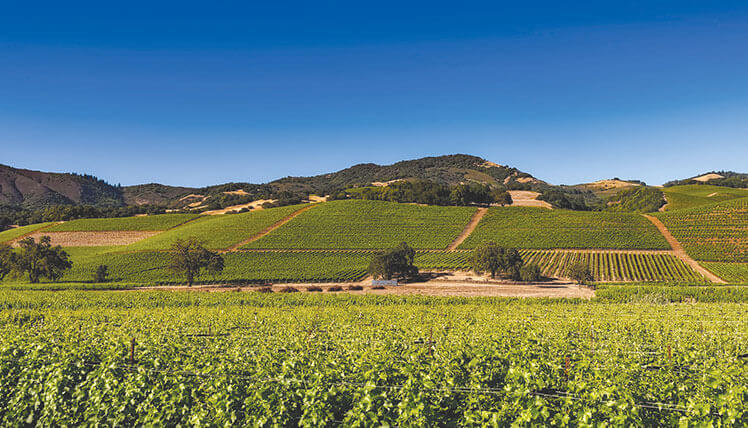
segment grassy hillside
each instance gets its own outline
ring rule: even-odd
[[[238,214],[207,216],[131,245],[127,249],[134,250],[150,250],[167,249],[179,239],[194,237],[203,242],[206,247],[213,249],[226,249],[253,236],[298,210],[304,207],[304,205],[294,205]]]
[[[503,246],[519,248],[600,248],[623,249],[670,249],[669,245],[653,225],[639,214],[628,213],[598,212],[584,212],[561,210],[543,210],[525,207],[491,208],[475,230],[460,247],[468,249],[487,241],[494,241]]]
[[[683,246],[687,253],[696,260],[709,261],[740,262],[748,262],[748,197],[725,202],[670,212],[656,214],[671,233]]]
[[[11,241],[26,234],[31,233],[35,231],[53,224],[54,223],[41,223],[24,226],[19,227],[10,229],[0,232],[0,243],[10,242]]]
[[[665,211],[672,211],[700,206],[738,198],[748,197],[748,189],[733,188],[727,187],[708,185],[697,185],[682,185],[663,188],[667,202]]]
[[[285,248],[318,249],[353,248],[357,249],[390,248],[403,241],[415,248],[446,248],[461,232],[477,209],[470,207],[451,207],[421,206],[378,201],[356,200],[344,200],[324,203],[302,214],[282,227],[262,238],[248,245],[247,248],[281,249]]]
[[[115,218],[84,219],[74,220],[56,225],[47,230],[51,232],[88,231],[153,231],[166,230],[177,226],[193,219],[199,215],[193,214],[163,214],[157,215]]]

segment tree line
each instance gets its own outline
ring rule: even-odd
[[[463,206],[477,204],[490,204],[511,205],[512,199],[506,188],[477,183],[470,183],[451,185],[425,180],[406,180],[388,184],[387,186],[370,186],[351,188],[331,194],[331,199],[354,199],[377,200],[404,203],[415,203],[446,206],[450,205]]]

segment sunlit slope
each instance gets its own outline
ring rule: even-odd
[[[474,207],[453,207],[425,206],[378,201],[356,200],[343,200],[323,203],[305,212],[266,236],[246,246],[246,248],[285,249],[372,249],[392,247],[403,241],[415,248],[446,248],[462,231],[476,211]]]
[[[656,214],[670,232],[682,245],[687,253],[696,260],[707,261],[738,262],[748,262],[748,198],[742,198],[688,209]]]
[[[306,205],[293,205],[238,214],[229,214],[213,216],[205,216],[176,228],[128,246],[128,250],[152,250],[167,249],[179,239],[196,238],[208,248],[215,249],[225,249],[242,242],[259,233],[297,211],[301,209]]]
[[[0,243],[6,243],[14,240],[23,236],[34,232],[45,227],[52,225],[54,223],[48,222],[50,223],[40,223],[23,226],[6,230],[0,232]]]
[[[738,198],[748,197],[748,189],[733,188],[720,186],[706,185],[682,185],[678,186],[666,187],[661,189],[665,194],[667,204],[664,211],[672,211],[690,208]]]
[[[590,248],[623,249],[671,249],[666,241],[653,225],[641,215],[632,213],[594,212],[587,212],[563,210],[545,210],[523,207],[497,207],[489,210],[475,230],[460,247],[466,249],[474,248],[483,242],[493,241],[502,246],[520,248]]]
[[[199,216],[196,214],[162,214],[160,215],[137,216],[131,217],[109,218],[81,219],[73,220],[58,224],[46,230],[50,232],[95,231],[157,231],[169,229],[185,223]]]

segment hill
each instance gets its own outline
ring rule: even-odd
[[[70,173],[53,173],[14,168],[6,165],[0,165],[0,205],[16,206],[31,209],[44,208],[55,205],[86,205],[114,207],[125,205],[121,189],[93,176]]]
[[[666,187],[693,184],[702,185],[708,184],[708,185],[729,187],[738,188],[748,188],[748,174],[731,171],[709,171],[709,172],[681,180],[675,180],[665,183],[663,187]]]

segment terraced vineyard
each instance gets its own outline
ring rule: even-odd
[[[700,262],[700,264],[710,271],[728,282],[738,284],[748,284],[748,263],[736,263],[714,262]]]
[[[378,249],[391,248],[403,241],[415,248],[446,248],[461,232],[477,209],[469,207],[454,207],[422,206],[379,201],[357,200],[343,200],[324,203],[300,215],[282,227],[243,248],[284,249]]]
[[[633,254],[597,251],[519,250],[524,262],[538,264],[541,268],[544,276],[553,277],[563,277],[570,264],[581,261],[587,263],[597,281],[644,281],[649,282],[668,281],[694,283],[702,283],[706,282],[704,278],[676,257],[670,254]],[[459,252],[418,252],[416,259],[416,266],[427,269],[441,269],[470,270],[469,258],[471,253],[466,251]]]
[[[25,235],[36,231],[54,224],[55,223],[49,222],[45,223],[41,223],[28,225],[10,229],[0,232],[0,243],[6,243],[12,241]]]
[[[665,213],[660,213],[656,215],[663,223],[674,237],[681,243],[687,253],[696,260],[707,261],[736,262],[748,262],[748,198],[742,198],[721,203]]]
[[[46,230],[50,232],[95,231],[155,231],[166,230],[180,225],[196,218],[198,214],[162,214],[160,215],[155,215],[115,218],[79,219],[58,224]]]
[[[194,237],[201,241],[207,248],[216,249],[225,249],[242,242],[257,234],[295,212],[301,209],[306,205],[294,205],[236,214],[232,214],[212,216],[204,216],[199,219],[155,236],[130,245],[127,249],[134,250],[152,250],[167,249],[179,239],[185,239],[189,237]]]
[[[514,248],[600,248],[623,249],[670,249],[668,243],[651,223],[639,215],[631,213],[585,212],[562,210],[543,210],[527,207],[490,208],[476,229],[459,248],[467,249],[473,248],[483,242],[494,241],[502,246]]]
[[[258,293],[64,292],[49,293],[0,291],[0,412],[0,425],[15,426],[20,420],[32,426],[140,425],[269,426],[425,426],[436,420],[445,425],[512,426],[583,425],[597,421],[626,426],[670,426],[683,425],[744,426],[748,421],[748,367],[742,359],[748,325],[744,303],[669,305],[595,303],[387,297],[383,296],[263,295]]]

